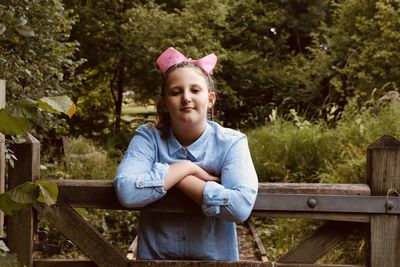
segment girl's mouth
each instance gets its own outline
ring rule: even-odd
[[[179,110],[181,111],[186,112],[196,109],[192,107],[184,107]]]

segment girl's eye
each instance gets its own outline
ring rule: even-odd
[[[199,93],[201,90],[201,88],[197,87],[193,87],[192,90],[193,93]]]
[[[178,90],[172,90],[172,92],[171,90],[169,94],[172,96],[176,96],[180,94],[180,91]]]

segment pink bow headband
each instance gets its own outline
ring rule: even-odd
[[[157,59],[157,63],[160,69],[160,71],[163,75],[171,66],[184,62],[189,62],[201,68],[206,74],[211,75],[217,61],[216,55],[212,53],[202,58],[195,60],[190,59],[192,58],[187,58],[181,53],[175,49],[170,47],[164,51]]]

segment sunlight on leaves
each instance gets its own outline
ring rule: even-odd
[[[38,103],[40,108],[52,113],[58,114],[63,113],[69,116],[70,118],[76,111],[76,107],[72,100],[69,97],[65,96],[58,96],[54,97],[44,97],[40,99],[39,99]]]
[[[17,187],[11,191],[12,193],[11,199],[16,202],[23,204],[33,203],[39,196],[39,188],[35,183],[27,182]]]
[[[54,205],[56,202],[58,195],[58,188],[56,184],[47,182],[45,181],[40,180],[35,183],[39,185],[40,193],[39,198],[38,196],[37,201],[47,204],[48,206],[50,205]]]
[[[29,98],[25,98],[25,99],[20,100],[13,103],[8,109],[10,115],[14,117],[21,118],[27,118],[29,119],[35,117],[37,114],[37,109],[38,103],[35,101]]]
[[[15,212],[28,207],[28,205],[26,204],[16,203],[18,202],[13,201],[11,197],[12,193],[9,191],[2,194],[0,194],[0,210],[4,212],[7,215],[11,215]]]

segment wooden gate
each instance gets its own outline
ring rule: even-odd
[[[264,216],[320,219],[328,221],[276,262],[239,261],[235,262],[209,261],[132,261],[105,239],[72,208],[78,207],[108,209],[126,209],[119,204],[111,181],[97,180],[53,180],[59,186],[59,198],[57,204],[49,207],[36,203],[31,210],[20,212],[8,219],[8,245],[13,252],[17,253],[19,261],[27,266],[191,266],[289,266],[294,267],[317,266],[353,266],[351,265],[325,264],[315,264],[323,255],[357,228],[366,229],[367,257],[366,266],[384,267],[400,267],[400,228],[399,224],[400,198],[392,194],[400,189],[400,142],[390,136],[383,136],[368,148],[367,165],[367,184],[305,184],[261,183],[252,216]],[[34,260],[32,256],[36,227],[36,212],[44,217],[86,254],[92,260]],[[27,181],[33,181],[39,177],[40,153],[40,143],[34,138],[28,135],[26,143],[17,145],[13,149],[18,159],[16,167],[9,172],[9,189]],[[177,191],[172,190],[164,198],[142,209],[152,211],[197,213],[202,211],[196,204]]]

